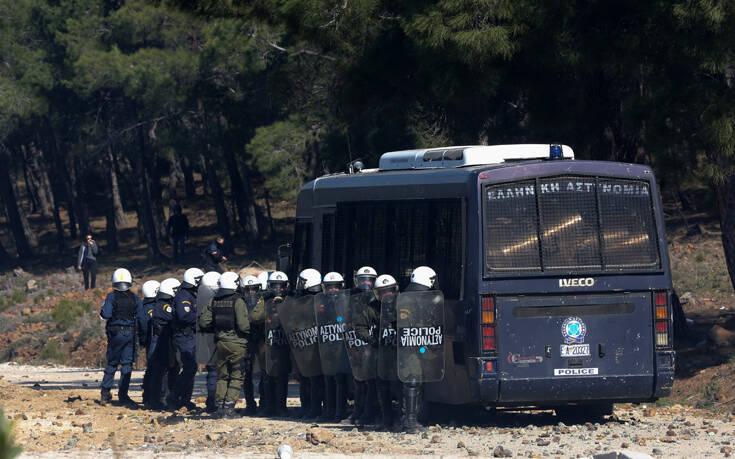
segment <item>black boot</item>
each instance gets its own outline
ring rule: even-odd
[[[393,422],[392,399],[389,385],[383,388],[382,386],[378,388],[377,397],[381,412],[381,423],[378,428],[378,430],[385,431],[391,431],[393,427]]]
[[[288,417],[287,400],[288,378],[284,377],[282,378],[278,378],[275,387],[275,406],[276,416],[281,417]]]
[[[217,406],[216,404],[214,395],[208,395],[207,400],[206,398],[205,411],[208,413],[215,413],[217,410]]]
[[[420,428],[417,418],[420,400],[420,393],[419,395],[420,385],[413,383],[405,383],[403,387],[404,419],[403,425],[405,433],[417,433]]]
[[[339,423],[340,422],[347,417],[347,375],[343,374],[336,375],[335,394],[335,412],[334,421]]]
[[[264,386],[264,392],[261,396],[261,412],[263,416],[269,417],[274,416],[275,412],[275,381],[270,377],[265,380]],[[265,401],[265,408],[262,407],[263,401]]]
[[[300,409],[297,415],[297,417],[302,419],[307,417],[311,410],[311,388],[310,379],[299,375],[299,389]]]
[[[235,403],[237,402],[231,401],[225,401],[223,404],[223,417],[227,419],[233,419],[237,417],[235,410]]]
[[[320,376],[310,378],[310,411],[306,414],[304,419],[316,419],[322,414],[322,407],[324,384],[324,378]]]
[[[100,404],[101,406],[105,406],[106,405],[112,401],[112,396],[110,390],[110,389],[101,388]]]
[[[363,426],[371,424],[375,421],[376,409],[378,403],[376,391],[375,380],[364,381],[363,408],[361,414],[357,421],[357,426]]]
[[[317,420],[320,422],[326,422],[334,420],[336,405],[336,382],[334,376],[326,376],[325,395],[325,408],[322,413]]]
[[[245,372],[245,377],[243,383],[243,389],[245,397],[246,403],[245,415],[255,415],[257,403],[256,405],[254,394],[254,387],[252,379],[252,365],[251,361],[246,361],[246,369],[250,370]]]
[[[122,375],[120,381],[118,393],[118,397],[120,404],[133,407],[138,405],[128,396],[128,392],[131,378],[131,373],[127,373]]]
[[[219,403],[215,402],[216,409],[214,413],[213,412],[213,417],[216,419],[221,419],[225,418],[225,403],[223,400],[223,402],[219,402]]]

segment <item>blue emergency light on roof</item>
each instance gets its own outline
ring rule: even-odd
[[[553,144],[551,145],[550,146],[550,156],[549,154],[550,159],[562,159],[563,157],[562,146],[557,144]]]

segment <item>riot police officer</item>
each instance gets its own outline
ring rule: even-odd
[[[261,405],[265,404],[262,414],[266,416],[287,416],[288,412],[286,407],[288,379],[291,369],[288,343],[276,311],[276,304],[284,301],[289,284],[287,275],[279,270],[269,274],[267,285],[269,291],[265,295],[271,297],[264,302],[263,310],[257,306],[253,310],[252,320],[256,323],[264,323],[265,335],[265,379],[261,396]]]
[[[323,379],[322,375],[308,377],[304,375],[299,370],[298,374],[299,380],[299,393],[301,408],[299,417],[303,419],[314,419],[319,417],[322,412],[322,405],[324,401]],[[313,296],[321,291],[321,284],[322,278],[321,274],[318,270],[311,268],[307,268],[300,272],[295,289],[295,297]],[[307,303],[306,307],[311,307],[313,312],[313,303]]]
[[[107,320],[106,326],[107,338],[107,364],[101,386],[101,394],[100,403],[103,405],[111,401],[112,397],[110,391],[114,383],[114,378],[118,365],[120,365],[120,377],[118,397],[121,404],[135,404],[128,395],[128,390],[132,372],[132,364],[136,359],[136,335],[135,330],[138,319],[143,314],[141,300],[129,290],[132,284],[132,277],[129,271],[123,268],[117,268],[113,274],[112,279],[112,284],[114,291],[108,294],[101,309],[100,317]]]
[[[185,405],[189,410],[195,407],[191,400],[197,368],[196,353],[197,293],[197,289],[204,272],[197,268],[190,268],[185,271],[181,285],[173,300],[172,341],[181,358],[182,368],[181,373],[176,376],[177,386],[169,394],[167,401],[168,409],[175,410]]]
[[[361,426],[371,424],[374,420],[377,402],[376,399],[376,383],[375,379],[360,381],[355,378],[354,383],[355,390],[354,397],[354,410],[350,419],[352,423]],[[375,284],[377,276],[375,269],[369,266],[363,266],[353,273],[353,286],[352,295],[358,295],[371,292]],[[374,340],[372,334],[379,324],[379,303],[378,306],[378,311],[376,315],[377,319],[375,324],[371,324],[366,327],[361,327],[360,323],[355,323],[355,330],[359,338],[368,343]]]
[[[164,374],[168,371],[170,364],[171,350],[170,346],[171,334],[171,322],[173,318],[173,310],[172,301],[181,282],[174,278],[168,278],[161,282],[152,313],[152,333],[151,344],[148,350],[148,360],[151,372],[149,389],[151,393],[149,401],[151,409],[159,410],[164,408],[161,392]],[[172,379],[169,375],[169,384]]]
[[[219,288],[215,297],[207,303],[199,319],[201,330],[214,330],[216,343],[217,387],[215,398],[217,408],[216,417],[235,417],[235,404],[242,389],[244,374],[242,365],[247,353],[248,337],[250,333],[250,323],[246,304],[242,298],[237,292],[240,278],[236,273],[226,272],[219,278]]]
[[[148,350],[151,344],[152,330],[152,321],[153,311],[156,299],[160,286],[160,282],[153,280],[149,280],[142,285],[141,292],[143,297],[142,304],[142,314],[139,318],[139,322],[138,337],[141,348],[145,349],[148,356]],[[142,398],[145,406],[149,408],[150,402],[150,387],[149,389],[151,375],[150,364],[146,364],[142,387]]]
[[[376,386],[377,398],[381,413],[381,421],[378,430],[391,430],[393,426],[393,412],[392,407],[393,393],[400,393],[400,387],[397,380],[395,346],[396,333],[394,321],[395,317],[388,312],[384,315],[388,323],[382,329],[380,324],[381,318],[383,300],[394,303],[398,290],[397,282],[391,275],[383,274],[377,278],[373,290],[375,298],[365,310],[365,314],[362,322],[358,328],[358,336],[369,341],[374,347],[386,346],[390,355],[382,355],[383,359],[379,358]],[[369,330],[377,326],[376,333],[370,334]]]
[[[244,364],[245,377],[243,387],[246,403],[245,415],[256,415],[257,408],[254,396],[253,373],[253,363],[258,357],[258,345],[263,339],[261,327],[256,325],[251,322],[250,333],[250,337],[248,345],[248,352]],[[260,304],[263,308],[263,300],[260,292],[261,288],[261,284],[255,276],[250,275],[240,278],[240,284],[241,294],[246,304],[249,314],[251,314],[254,308]]]
[[[338,372],[332,376],[325,376],[326,407],[319,420],[324,422],[331,421],[339,422],[346,417],[347,399],[347,373]],[[342,275],[336,272],[330,272],[325,275],[322,282],[322,289],[325,294],[336,293],[344,288],[344,279]]]
[[[207,333],[197,326],[196,341],[196,355],[197,363],[205,365],[207,394],[206,403],[206,411],[213,414],[216,410],[215,396],[217,380],[216,357],[216,352],[213,333]],[[197,322],[203,311],[205,306],[216,294],[219,288],[219,281],[221,274],[215,271],[210,271],[205,274],[200,281],[197,300],[200,305],[197,309]]]
[[[403,382],[403,394],[404,416],[403,423],[404,431],[408,433],[416,433],[420,428],[417,417],[422,394],[421,387],[421,383],[413,382]],[[432,268],[425,266],[420,266],[412,271],[409,284],[404,291],[407,292],[415,292],[432,290],[437,287],[437,277],[436,273]]]

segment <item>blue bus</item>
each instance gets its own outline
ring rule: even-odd
[[[445,298],[445,377],[441,382],[424,385],[426,402],[456,405],[475,404],[487,407],[535,407],[556,409],[558,413],[585,404],[585,413],[610,413],[614,402],[649,402],[670,394],[674,377],[672,285],[660,198],[652,170],[647,166],[623,163],[576,160],[570,146],[550,144],[458,146],[383,153],[378,168],[320,177],[303,186],[298,199],[290,265],[292,277],[306,267],[345,273],[349,282],[355,269],[366,264],[395,277],[403,288],[413,268],[424,264],[435,269]]]

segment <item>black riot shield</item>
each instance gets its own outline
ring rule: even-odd
[[[346,310],[349,300],[348,290],[341,290],[336,292],[321,293],[314,296],[314,308],[319,334],[318,343],[322,372],[325,376],[331,376],[342,373],[349,374],[351,372],[343,340],[344,327],[343,329],[344,318],[337,312]]]
[[[396,316],[396,304],[397,296],[393,295],[388,295],[383,297],[381,304],[380,319],[380,325],[378,333],[378,350],[377,377],[385,381],[398,381],[397,362]]]
[[[343,318],[344,330],[344,343],[353,376],[357,381],[364,381],[376,378],[377,364],[377,347],[372,344],[375,340],[374,334],[377,333],[377,324],[371,318],[377,316],[378,312],[371,309],[370,302],[374,300],[374,296],[371,291],[350,295],[348,303],[338,303],[338,314]]]
[[[396,301],[397,319],[398,375],[401,382],[434,382],[442,380],[444,376],[445,366],[444,335],[444,299],[441,291],[416,291],[400,293]]]
[[[275,377],[287,375],[290,371],[290,364],[289,347],[285,332],[282,325],[277,306],[284,301],[280,296],[267,301],[265,304],[265,331],[266,335],[265,339],[266,347],[266,372],[270,377]]]
[[[285,332],[295,361],[300,373],[304,377],[312,377],[322,374],[318,345],[318,331],[314,311],[314,299],[312,295],[307,295],[296,298],[288,298],[283,302],[276,305],[281,324]]]
[[[196,360],[198,364],[210,365],[214,365],[215,361],[214,357],[215,349],[214,334],[201,331],[198,324],[199,317],[209,302],[215,296],[215,291],[209,287],[201,284],[198,288],[197,299],[197,315],[196,338]]]

